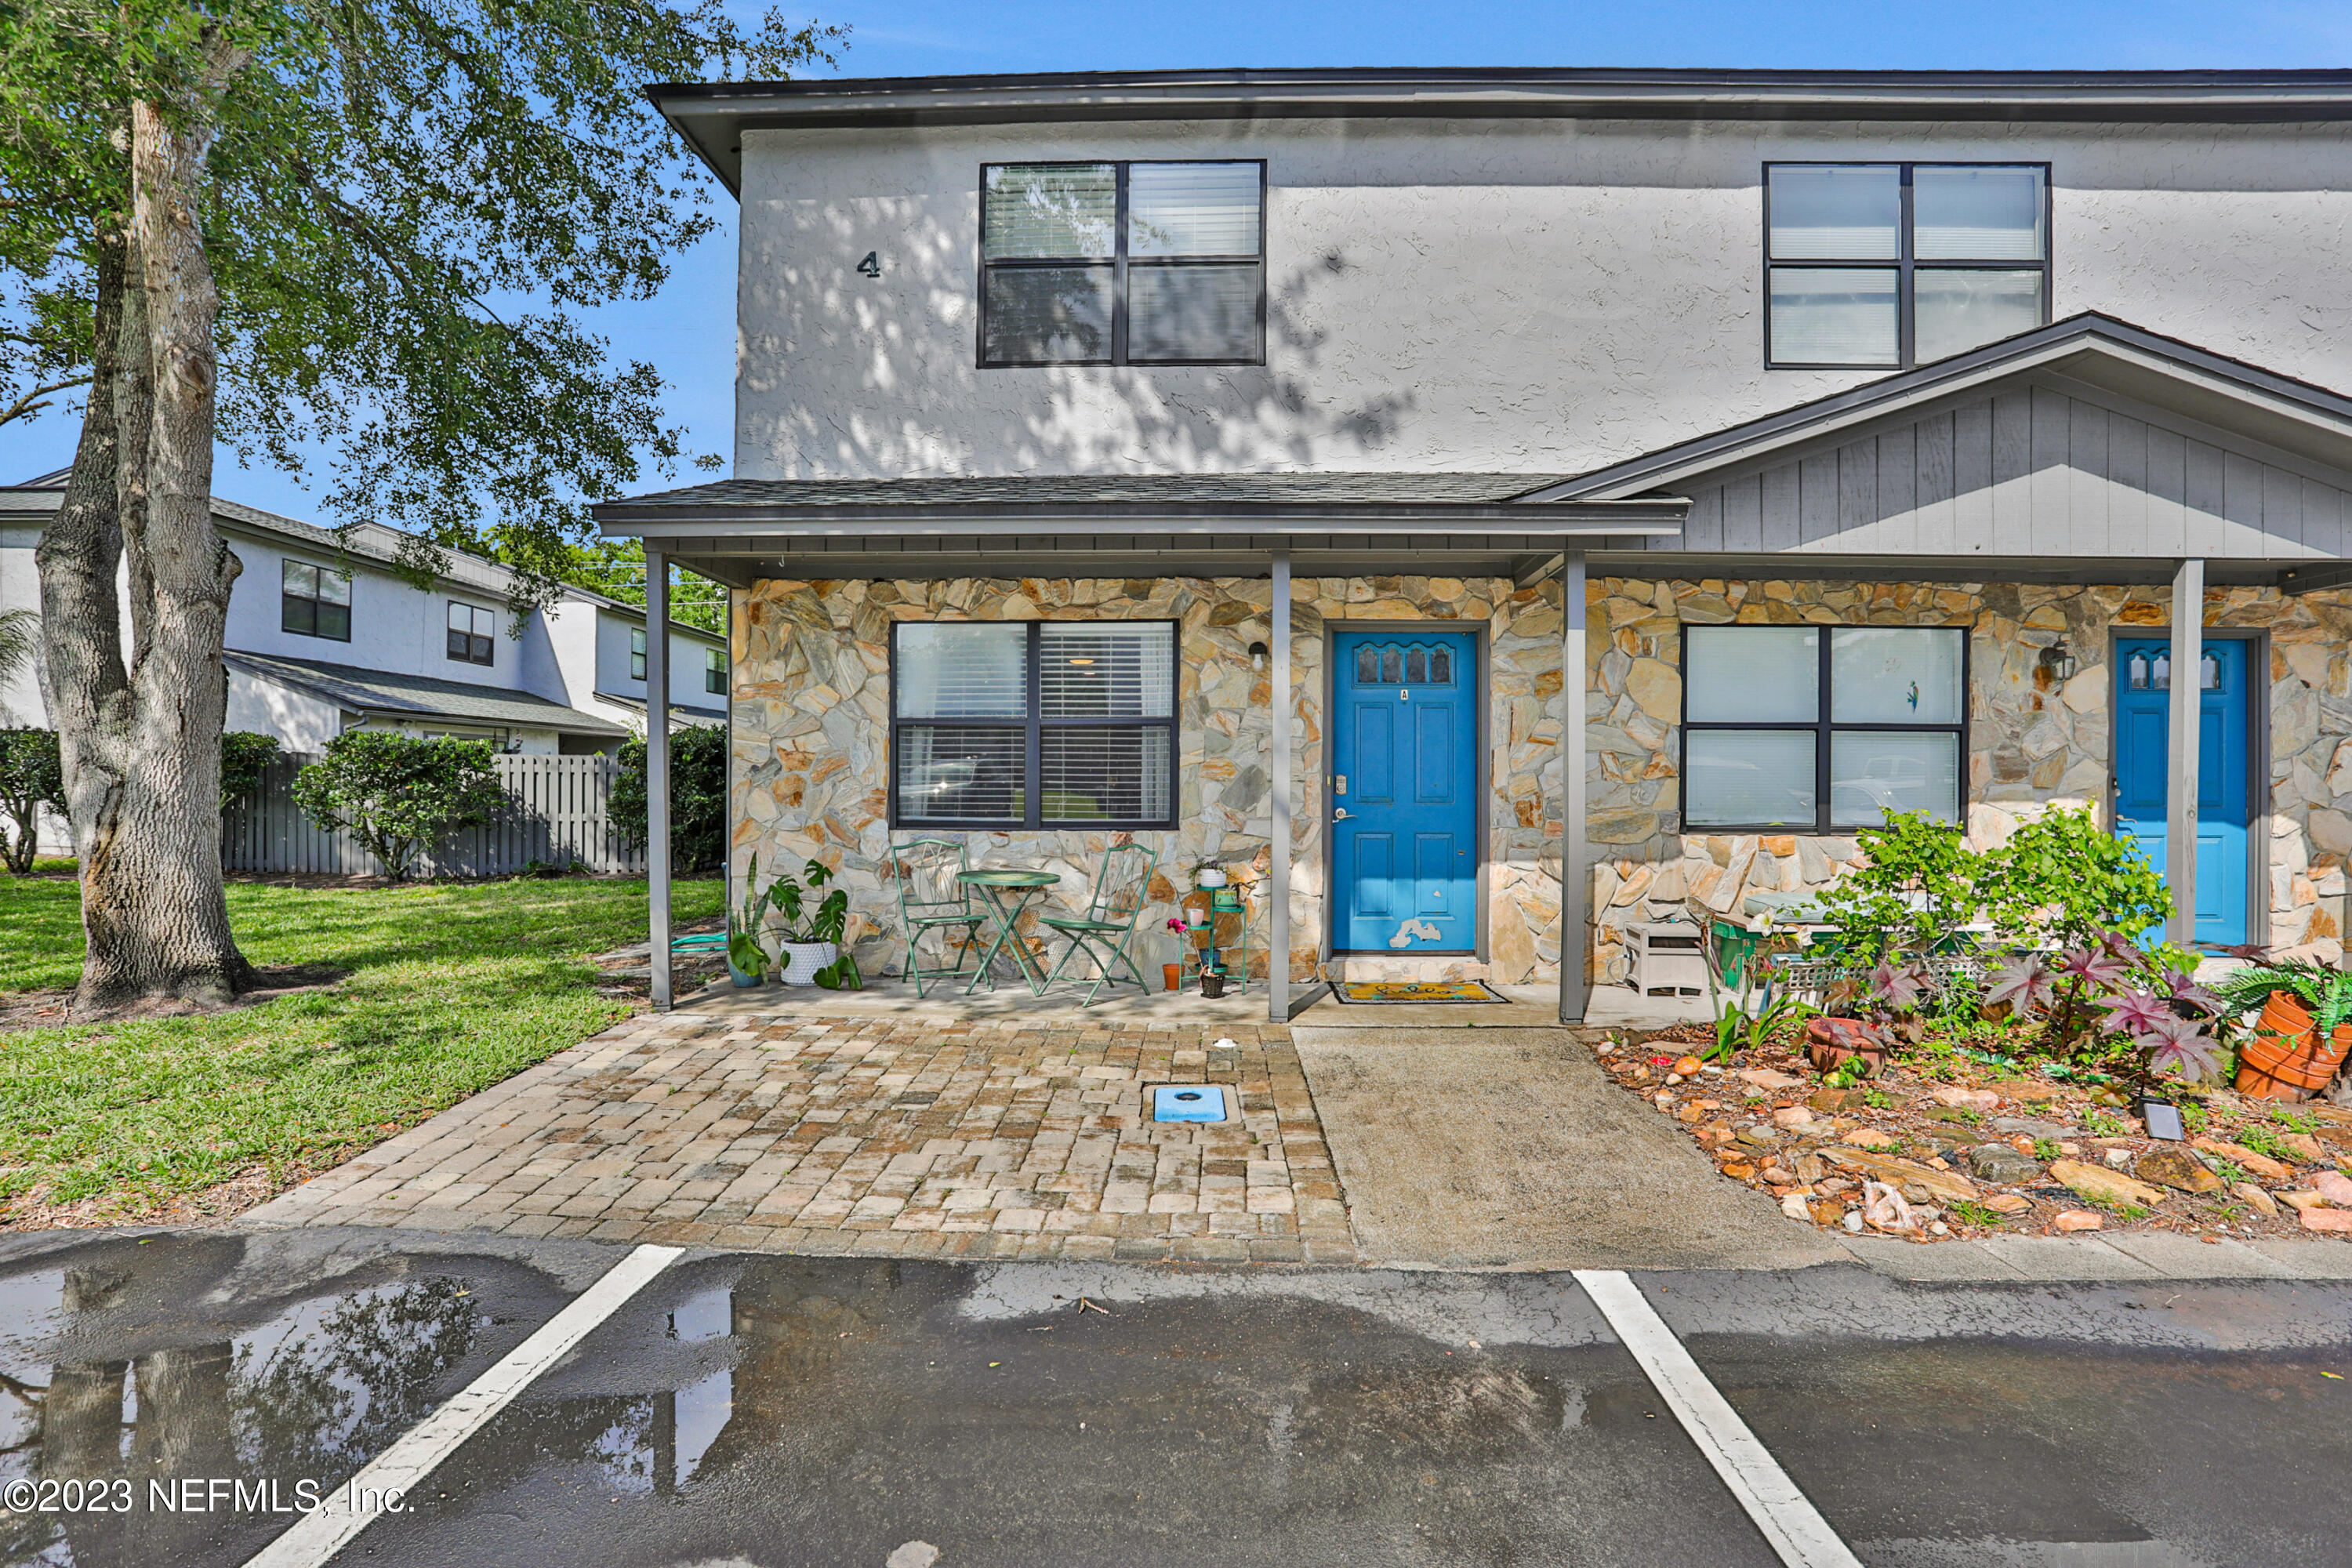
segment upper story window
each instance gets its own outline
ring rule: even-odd
[[[1171,828],[1176,803],[1176,624],[1168,621],[903,624],[893,628],[890,816],[902,826]]]
[[[352,632],[352,580],[349,573],[286,558],[282,563],[281,596],[281,629],[288,633],[350,642]]]
[[[644,628],[633,628],[630,634],[629,675],[632,679],[641,681],[646,679],[646,661],[647,634]]]
[[[454,601],[447,605],[447,658],[487,667],[494,664],[495,611]]]
[[[1685,697],[1683,796],[1685,830],[1842,833],[1882,825],[1889,812],[1920,812],[1948,824],[1961,822],[1966,766],[1967,633],[1960,628],[1687,626],[1683,628]]]
[[[1055,364],[1262,363],[1265,359],[1264,163],[1260,160],[1187,163],[1078,163],[984,165],[982,173],[980,363],[982,367]]]
[[[709,694],[725,694],[728,689],[726,651],[719,648],[707,648],[705,652],[705,668],[704,673],[706,692]]]
[[[1895,369],[1927,363],[2048,322],[2051,299],[2047,166],[2017,164],[1778,163],[1766,166],[1767,354],[1770,368],[1868,367]]]

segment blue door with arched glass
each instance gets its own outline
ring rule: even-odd
[[[1412,628],[1336,634],[1331,784],[1335,951],[1364,952],[1470,952],[1475,949],[1477,679],[1475,634]]]
[[[2250,926],[2248,868],[2251,815],[2252,679],[2247,641],[2233,638],[2204,641],[2199,679],[2200,775],[2196,838],[2195,938],[2200,943],[2230,947],[2247,942]],[[2168,637],[2124,637],[2116,642],[2115,689],[2116,738],[2115,832],[2136,842],[2160,875],[2167,867],[2171,686],[2181,674],[2173,668]]]

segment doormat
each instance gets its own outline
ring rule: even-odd
[[[1480,980],[1443,982],[1339,982],[1333,986],[1333,994],[1343,1003],[1360,1005],[1494,1004],[1507,1004],[1510,1000]]]

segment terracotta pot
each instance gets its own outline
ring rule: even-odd
[[[1808,1020],[1806,1026],[1806,1047],[1809,1059],[1817,1071],[1827,1075],[1851,1058],[1861,1057],[1864,1066],[1864,1076],[1875,1076],[1885,1067],[1891,1048],[1876,1027],[1856,1019],[1825,1016]]]
[[[2352,1047],[2352,1024],[2336,1025],[2325,1043],[2318,1039],[2312,1013],[2291,993],[2274,990],[2267,998],[2253,1030],[2240,1050],[2240,1066],[2234,1087],[2240,1094],[2251,1099],[2298,1101],[2308,1099],[2333,1079]]]
[[[1181,990],[1182,975],[1182,965],[1175,963],[1163,963],[1163,974],[1164,989],[1172,994]]]

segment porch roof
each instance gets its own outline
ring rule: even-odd
[[[601,504],[593,511],[607,536],[639,537],[693,571],[739,587],[759,578],[933,578],[1051,574],[1069,576],[1264,575],[1276,551],[1287,552],[1298,574],[1330,575],[1440,570],[1465,575],[1522,575],[1558,555],[1565,540],[1584,539],[1596,551],[1632,549],[1678,534],[1688,503],[1677,497],[1534,501],[1527,493],[1559,482],[1560,475],[1469,473],[1215,473],[1160,475],[955,477],[896,479],[734,479]]]

